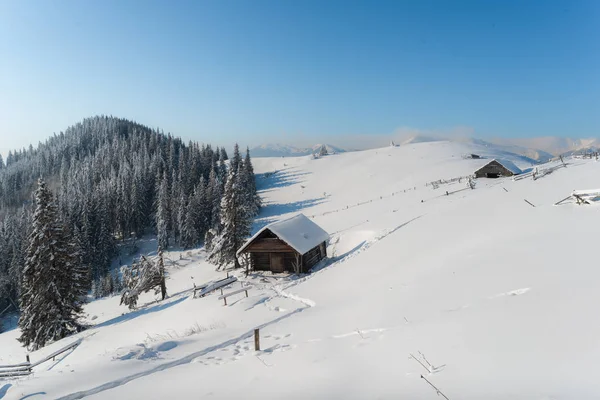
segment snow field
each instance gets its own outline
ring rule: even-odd
[[[225,308],[216,293],[201,299],[191,299],[191,285],[225,277],[204,261],[202,250],[168,253],[180,266],[169,266],[168,299],[131,313],[114,297],[91,302],[85,310],[96,327],[80,334],[86,338],[76,351],[54,364],[44,365],[27,379],[0,382],[9,400],[37,393],[40,398],[264,398],[430,399],[438,396],[420,376],[424,376],[452,399],[600,399],[600,382],[593,372],[600,353],[600,324],[595,317],[600,299],[595,251],[599,230],[597,207],[552,204],[578,189],[598,187],[600,164],[587,160],[569,160],[569,165],[537,180],[478,180],[476,188],[445,196],[445,192],[465,188],[467,183],[444,185],[435,190],[424,183],[468,175],[487,161],[461,159],[463,153],[509,158],[487,147],[446,142],[434,142],[335,155],[311,161],[310,157],[253,159],[257,174],[281,171],[270,176],[258,175],[265,206],[255,227],[302,212],[330,233],[329,260],[310,276],[252,275],[246,280],[255,287],[248,294],[233,295]],[[1,362],[23,362],[25,353],[16,341],[17,330],[0,335]],[[68,338],[30,355],[33,361],[76,338]],[[438,369],[431,373],[410,356],[421,353]],[[252,330],[261,327],[261,352],[254,352]],[[524,169],[531,166],[515,156],[511,160]],[[153,301],[150,293],[139,304]],[[240,289],[237,282],[229,290]]]

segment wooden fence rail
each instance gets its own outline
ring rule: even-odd
[[[244,287],[241,289],[226,293],[218,297],[219,300],[223,300],[225,307],[227,304],[227,298],[233,295],[245,292],[246,297],[248,297],[248,290],[252,289],[250,288],[252,287]]]
[[[54,352],[40,360],[36,362],[32,363],[31,368],[35,367],[39,365],[52,359],[53,360],[59,355],[68,351],[75,348],[81,344],[83,340],[82,337],[74,342]]]
[[[30,366],[28,367],[12,368],[8,368],[0,370],[0,379],[5,378],[9,378],[22,377],[30,375],[32,371]]]
[[[83,339],[81,338],[68,345],[33,363],[29,363],[29,355],[27,355],[28,361],[23,363],[10,365],[0,365],[0,378],[7,378],[22,377],[30,375],[32,373],[32,369],[37,366],[50,360],[55,360],[56,357],[70,350],[74,349],[81,344]]]
[[[238,280],[233,275],[232,277],[228,277],[217,281],[211,282],[200,287],[196,287],[194,291],[194,297],[199,296],[197,297],[202,297],[211,292],[229,285],[234,282]]]

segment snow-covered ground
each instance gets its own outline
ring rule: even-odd
[[[169,300],[155,303],[151,293],[139,301],[149,303],[133,313],[120,305],[118,296],[87,304],[88,321],[95,326],[77,336],[85,339],[73,352],[37,367],[31,377],[0,381],[0,398],[131,399],[135,398],[298,399],[314,398],[377,399],[434,399],[437,393],[421,375],[451,399],[600,399],[600,379],[595,371],[600,354],[600,322],[596,317],[600,299],[597,245],[600,232],[599,207],[568,204],[553,206],[574,190],[596,188],[600,182],[600,164],[592,160],[566,160],[570,164],[536,180],[478,179],[475,190],[466,189],[466,180],[433,188],[425,183],[467,176],[488,161],[461,158],[470,153],[510,159],[523,169],[532,168],[524,159],[473,144],[429,142],[321,157],[254,159],[265,207],[254,228],[302,211],[331,234],[327,260],[313,274],[301,277],[264,274],[242,278],[253,285],[248,298],[241,294],[230,297],[226,307],[216,294],[193,299],[191,287],[226,275],[205,262],[202,249],[170,253]],[[18,329],[0,334],[0,364],[24,362],[26,353],[16,340]],[[77,339],[73,336],[31,354],[32,362]],[[252,332],[260,327],[262,351],[254,352]],[[241,283],[235,282],[229,290],[240,289]]]

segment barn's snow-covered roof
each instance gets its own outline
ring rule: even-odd
[[[478,169],[479,170],[486,166],[492,162],[495,161],[502,165],[505,168],[510,171],[514,174],[521,174],[522,172],[523,171],[512,162],[508,160],[496,158],[486,163],[485,165]]]
[[[286,243],[300,254],[304,254],[321,243],[329,239],[329,234],[303,214],[299,214],[291,218],[269,224],[261,229],[240,248],[237,253],[238,255],[244,251],[247,246],[263,232],[268,229],[280,239]]]

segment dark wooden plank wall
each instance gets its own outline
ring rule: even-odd
[[[270,270],[270,254],[268,253],[251,253],[251,261],[252,269],[255,270]]]
[[[306,253],[303,257],[303,272],[307,272],[315,265],[325,257],[324,250],[323,252],[325,243],[323,242],[317,246]]]
[[[256,252],[251,254],[251,265],[253,270],[264,270],[266,271],[271,270],[271,254],[267,252]],[[296,258],[297,253],[288,252],[283,254],[284,258],[284,266],[285,270],[290,272],[294,272],[294,265]]]
[[[287,253],[288,252],[294,252],[293,248],[292,248],[284,242],[279,239],[269,238],[260,238],[262,239],[257,239],[249,245],[244,251],[253,253],[264,252],[268,253],[279,252]]]
[[[487,174],[496,174],[499,176],[512,176],[515,174],[506,168],[498,162],[494,160],[476,172],[475,175],[478,178],[487,177]]]

